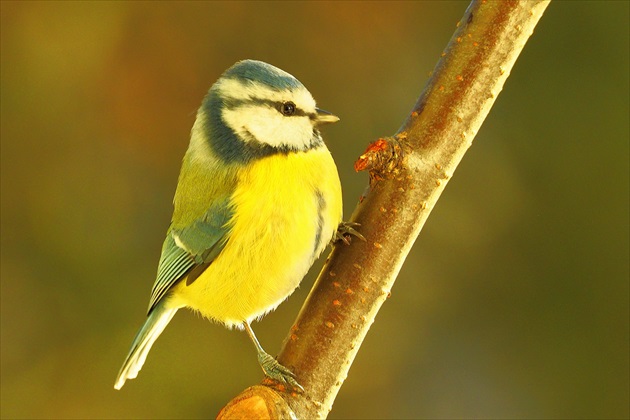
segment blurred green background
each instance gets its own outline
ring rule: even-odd
[[[339,166],[348,217],[368,180],[351,166],[370,140],[396,131],[411,108],[467,6],[467,2],[204,3],[200,2],[32,2],[1,2],[1,216],[1,416],[5,418],[212,418],[231,397],[262,378],[253,349],[244,333],[227,330],[182,310],[156,343],[140,376],[118,392],[113,389],[114,378],[144,317],[162,241],[170,219],[172,197],[197,106],[220,73],[241,58],[265,60],[295,75],[308,87],[323,108],[340,115],[341,122],[325,129],[325,138]],[[621,418],[629,416],[629,44],[629,2],[552,2],[514,68],[505,88],[427,223],[356,360],[331,412],[330,418]],[[321,265],[321,260],[290,299],[254,327],[267,351],[276,354]]]

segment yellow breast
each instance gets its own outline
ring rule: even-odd
[[[206,270],[189,286],[183,280],[173,287],[172,304],[187,306],[200,312],[205,316],[231,326],[255,319],[274,309],[293,292],[312,264],[330,241],[342,217],[341,187],[335,163],[325,146],[311,151],[276,155],[261,159],[250,165],[239,174],[238,186],[232,197],[234,215],[229,224],[231,229],[228,241],[222,252]]]

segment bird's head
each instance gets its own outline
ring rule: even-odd
[[[268,155],[275,152],[304,151],[324,144],[317,128],[323,124],[336,122],[340,119],[328,112],[318,109],[312,96],[302,83],[288,73],[264,62],[252,60],[244,60],[237,63],[227,70],[211,88],[198,114],[198,122],[202,122],[204,134],[208,136],[214,150],[221,155],[233,155],[237,153]]]

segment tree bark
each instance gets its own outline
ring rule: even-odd
[[[249,388],[229,403],[219,414],[219,418],[251,417],[282,418],[326,418],[360,346],[382,304],[387,298],[398,273],[421,229],[501,90],[517,58],[549,3],[543,0],[492,1],[474,0],[469,6],[435,68],[417,102],[395,136],[382,138],[371,144],[355,164],[355,170],[370,170],[370,186],[354,211],[350,222],[358,222],[365,242],[353,238],[350,246],[340,244],[335,246],[288,335],[278,358],[279,362],[291,369],[304,389],[305,393],[287,392],[281,385],[268,383]]]

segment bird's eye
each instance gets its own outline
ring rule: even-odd
[[[285,102],[281,104],[280,108],[280,112],[285,116],[290,116],[295,114],[296,110],[296,106],[294,103],[289,101],[290,102]]]

